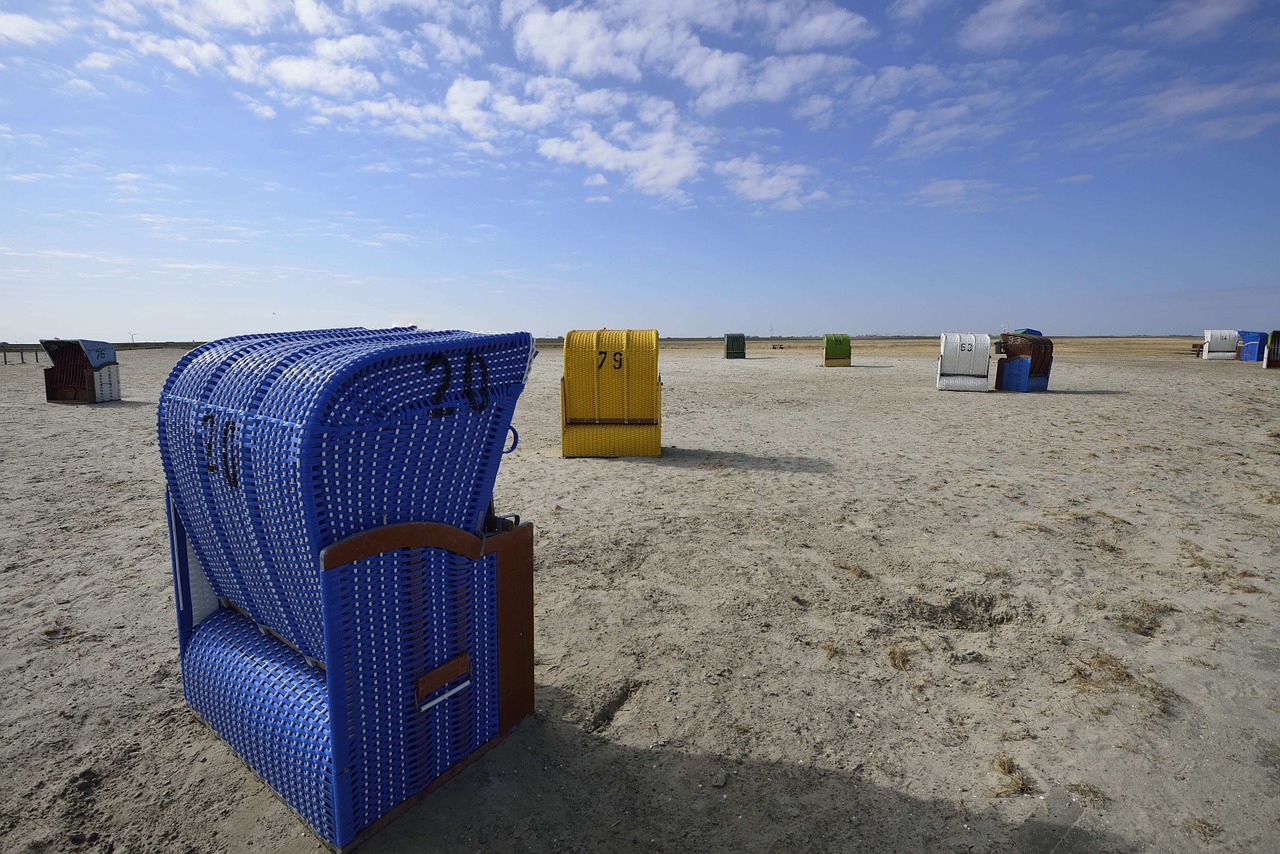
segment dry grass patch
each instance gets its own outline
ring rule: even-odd
[[[1005,784],[993,793],[994,797],[1015,797],[1034,793],[1038,791],[1032,780],[1019,767],[1013,759],[1006,754],[1000,754],[993,759],[992,767],[1007,778]]]
[[[890,665],[896,670],[904,672],[909,670],[912,655],[909,649],[902,645],[893,645],[888,648],[887,655]]]
[[[980,631],[1035,616],[1034,608],[1028,601],[1019,604],[1006,601],[1003,595],[992,595],[969,591],[950,596],[939,604],[914,596],[907,597],[889,616],[895,618],[924,623],[935,629],[957,629],[967,631]]]
[[[1267,577],[1255,572],[1247,570],[1232,570],[1224,569],[1213,573],[1206,573],[1204,578],[1211,583],[1218,584],[1225,584],[1231,591],[1246,593],[1264,593],[1263,588],[1251,583],[1243,581],[1240,579],[1253,578],[1266,579]]]
[[[1201,548],[1193,542],[1186,540],[1180,540],[1180,552],[1181,556],[1194,566],[1204,570],[1210,569],[1211,565],[1208,559],[1203,556]]]
[[[1188,831],[1199,838],[1203,841],[1208,842],[1219,835],[1223,830],[1223,826],[1202,818],[1197,817],[1188,820],[1186,824]]]
[[[820,650],[825,654],[828,659],[832,659],[845,654],[842,648],[830,641],[824,641],[819,645]]]
[[[1124,691],[1144,700],[1153,714],[1164,715],[1170,713],[1175,696],[1172,690],[1149,678],[1136,676],[1129,671],[1122,658],[1106,652],[1099,652],[1084,662],[1073,665],[1071,678],[1078,692],[1084,694],[1110,694]],[[1106,707],[1104,713],[1109,713],[1113,707]]]
[[[1001,732],[997,739],[1002,743],[1026,741],[1027,740],[1035,740],[1036,736],[1030,731],[1029,727],[1023,727],[1019,730],[1005,731]]]
[[[836,567],[847,572],[850,576],[860,579],[868,579],[872,578],[872,574],[859,564],[835,563]]]
[[[1131,609],[1120,613],[1116,619],[1117,624],[1136,634],[1146,637],[1151,637],[1162,624],[1162,617],[1168,614],[1177,612],[1177,608],[1169,604],[1147,599],[1139,599],[1134,601]]]
[[[1069,792],[1085,803],[1096,806],[1101,806],[1106,804],[1110,800],[1102,791],[1090,784],[1078,783],[1067,784],[1064,788]]]

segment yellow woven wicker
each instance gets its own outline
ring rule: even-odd
[[[658,372],[658,334],[656,330],[573,330],[566,335],[564,345],[564,373],[561,385],[562,411],[562,455],[567,456],[659,456],[661,452],[661,384]]]

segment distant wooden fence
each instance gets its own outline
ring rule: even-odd
[[[11,356],[16,354],[17,360],[13,361],[14,364],[25,364],[27,361],[26,356],[28,352],[32,353],[34,357],[34,362],[39,363],[40,361],[41,350],[38,346],[30,345],[20,345],[4,343],[0,345],[0,351],[3,355],[3,364],[7,365],[11,364]]]

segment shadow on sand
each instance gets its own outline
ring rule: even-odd
[[[788,455],[766,456],[733,451],[726,451],[682,448],[673,446],[663,446],[661,457],[628,457],[627,461],[661,466],[721,468],[726,467],[753,470],[766,470],[814,473],[828,473],[835,470],[833,465],[823,458]]]
[[[1052,396],[1091,396],[1126,395],[1131,392],[1123,390],[1115,390],[1101,389],[1097,390],[1075,389],[1049,389],[1044,391],[1022,392],[1012,391],[990,388],[987,393],[1008,397],[1017,397],[1021,396],[1032,397],[1047,395]]]
[[[863,769],[837,771],[786,762],[705,754],[665,744],[648,749],[621,745],[608,738],[609,721],[593,735],[571,720],[581,703],[559,689],[539,685],[535,712],[505,741],[360,848],[363,854],[405,854],[422,851],[735,852],[1056,852],[1060,854],[1133,850],[1121,837],[1076,826],[1085,808],[1058,789],[1036,799],[1036,814],[1022,823],[1009,823],[990,808],[960,808],[957,799],[911,795],[867,781]],[[986,801],[982,794],[965,797],[972,803]]]

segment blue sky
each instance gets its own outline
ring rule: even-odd
[[[0,338],[204,339],[255,331],[347,325],[526,330],[542,336],[588,327],[657,327],[662,335],[924,334],[1033,325],[1051,335],[1196,333],[1206,328],[1280,328],[1280,7],[1269,0],[893,0],[838,4],[824,0],[605,0],[601,2],[393,0],[106,0],[96,3],[0,2]]]

